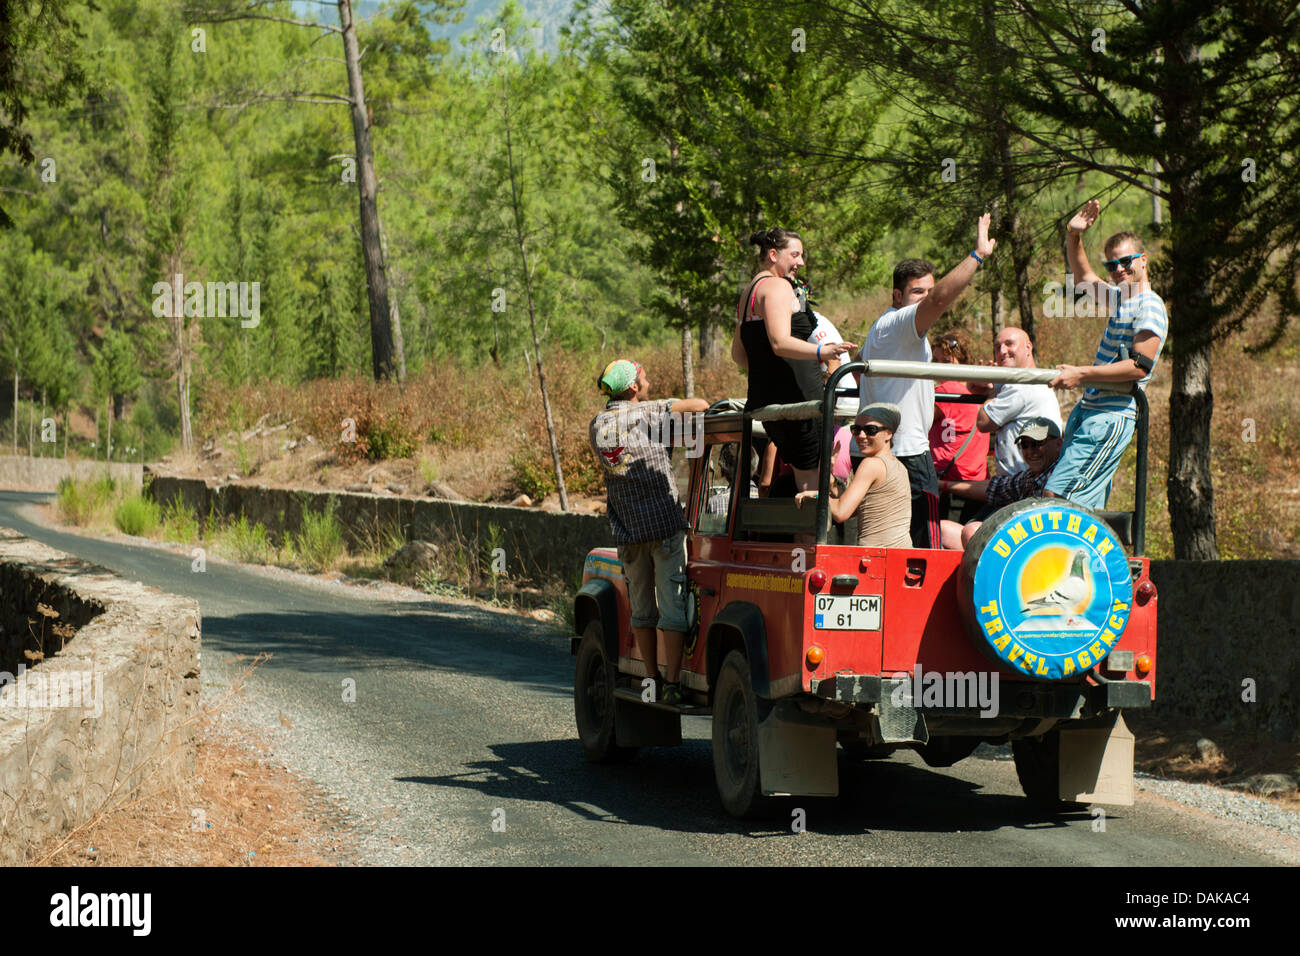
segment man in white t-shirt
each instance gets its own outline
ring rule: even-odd
[[[983,404],[977,418],[977,429],[987,433],[997,432],[995,453],[998,475],[1012,475],[1028,468],[1016,444],[1020,431],[1030,420],[1041,417],[1054,422],[1060,429],[1064,429],[1057,397],[1049,385],[1027,384],[1002,384],[994,393],[993,397]],[[994,358],[997,365],[1009,368],[1037,369],[1033,345],[1027,334],[1020,328],[1008,327],[999,332],[994,341]]]
[[[979,264],[995,249],[996,241],[988,238],[989,213],[978,219],[976,248],[937,283],[932,265],[925,260],[907,259],[895,265],[891,308],[875,321],[860,353],[863,361],[886,359],[925,362],[932,361],[927,335],[934,323],[956,300],[971,281]],[[863,375],[860,382],[860,401],[862,405],[885,402],[900,407],[901,422],[893,437],[892,452],[908,470],[912,494],[912,519],[910,531],[915,548],[938,547],[938,542],[930,543],[928,493],[937,499],[938,487],[928,436],[934,413],[934,384],[931,380],[891,378]]]

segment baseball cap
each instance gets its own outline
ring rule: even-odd
[[[1026,437],[1036,441],[1043,441],[1061,437],[1060,427],[1053,421],[1042,416],[1029,419],[1017,436],[1017,440],[1022,437]]]
[[[621,394],[626,391],[636,382],[641,366],[635,361],[624,359],[616,359],[607,365],[598,377],[597,384],[601,391],[611,397]]]

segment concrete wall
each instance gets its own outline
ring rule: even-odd
[[[0,455],[0,487],[23,490],[54,491],[62,478],[70,475],[79,480],[92,480],[107,471],[118,482],[137,492],[142,489],[142,464],[116,463],[83,460],[73,461],[61,458],[43,458],[23,456]]]
[[[1288,740],[1300,735],[1300,561],[1181,562],[1153,562],[1152,577],[1159,591],[1157,711],[1203,720],[1207,728],[1225,720]],[[604,516],[569,515],[525,509],[424,499],[401,499],[362,494],[289,492],[250,486],[209,487],[197,479],[156,478],[151,493],[160,502],[177,495],[203,515],[212,507],[220,515],[246,514],[276,532],[297,530],[304,505],[318,510],[331,498],[338,501],[339,513],[354,540],[379,523],[389,522],[407,537],[439,541],[458,536],[474,548],[485,548],[490,524],[500,528],[511,574],[551,574],[571,583],[589,548],[613,544],[608,522]],[[1242,680],[1255,680],[1255,702],[1241,701]]]
[[[530,509],[423,498],[399,498],[360,493],[290,491],[251,485],[209,485],[202,480],[158,476],[151,482],[148,494],[161,505],[178,497],[202,518],[211,511],[220,516],[246,515],[249,522],[261,522],[274,536],[300,531],[304,509],[318,514],[334,503],[351,545],[359,544],[379,529],[394,529],[407,540],[423,539],[441,543],[458,540],[479,555],[497,545],[505,550],[507,573],[512,575],[557,577],[567,581],[580,571],[588,549],[613,544],[608,518],[595,515],[573,515]],[[499,536],[499,545],[492,544],[494,526]]]
[[[0,623],[6,635],[0,702],[0,866],[29,862],[33,846],[67,831],[136,793],[160,788],[193,774],[198,730],[200,618],[197,602],[134,583],[5,529],[0,529]],[[37,603],[47,604],[60,615],[53,619],[38,612]],[[67,623],[76,629],[70,637],[53,633]]]

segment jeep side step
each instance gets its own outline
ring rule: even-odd
[[[657,701],[651,702],[645,701],[638,690],[626,688],[615,688],[614,697],[620,700],[641,705],[641,706],[675,713],[685,716],[711,716],[712,712],[711,707],[686,704],[676,705]]]

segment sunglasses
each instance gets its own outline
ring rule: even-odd
[[[860,433],[865,433],[868,437],[873,437],[883,430],[884,426],[874,424],[864,425],[859,425],[855,424],[850,426],[850,431],[852,435],[856,436]]]
[[[1016,440],[1016,445],[1023,450],[1036,450],[1045,445],[1048,441],[1039,441],[1028,438],[1020,438]]]
[[[1103,267],[1112,272],[1116,271],[1121,267],[1127,270],[1130,268],[1133,261],[1142,257],[1145,253],[1139,253],[1120,257],[1113,259],[1103,260]]]

